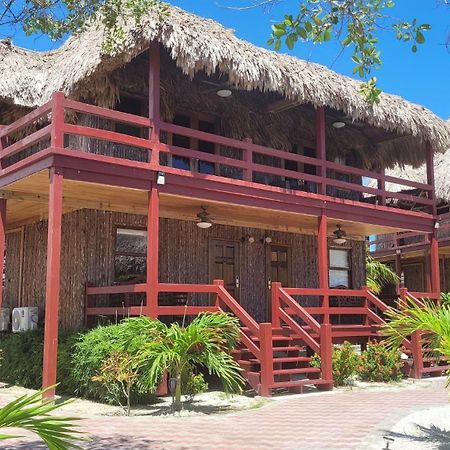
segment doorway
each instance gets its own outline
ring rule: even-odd
[[[271,320],[271,286],[273,282],[280,282],[283,287],[291,287],[291,281],[292,272],[291,263],[291,251],[290,247],[284,245],[270,244],[266,246],[266,273],[267,291],[268,319]]]
[[[211,239],[209,246],[210,261],[209,265],[210,269],[210,280],[219,279],[223,280],[225,289],[239,302],[240,296],[240,246],[239,242],[219,239]]]

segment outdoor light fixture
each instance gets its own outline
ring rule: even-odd
[[[201,210],[197,215],[199,221],[197,222],[197,226],[202,229],[207,229],[211,227],[212,225],[212,218],[207,211],[207,206],[201,206]]]
[[[255,238],[253,236],[247,235],[241,238],[241,242],[247,242],[251,244],[255,242]]]
[[[159,171],[157,177],[157,181],[155,182],[159,185],[164,185],[165,183],[165,173],[161,171]]]
[[[332,123],[332,126],[337,129],[340,129],[345,127],[346,126],[345,122],[340,121],[336,121]]]
[[[265,237],[261,239],[261,242],[266,244],[270,244],[272,242],[272,238],[268,236],[265,236]]]
[[[336,229],[333,233],[335,237],[334,236],[333,242],[336,244],[343,244],[347,242],[346,236],[346,232],[345,231],[341,229],[341,225],[339,223],[337,226],[337,231]]]
[[[232,93],[233,92],[229,89],[221,89],[217,91],[217,95],[222,98],[227,98],[231,97]]]

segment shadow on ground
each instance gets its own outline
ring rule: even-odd
[[[170,443],[170,441],[162,441],[146,439],[138,439],[131,437],[116,436],[104,438],[93,436],[89,440],[81,442],[78,445],[84,450],[156,450],[164,450]],[[18,442],[16,444],[8,445],[1,449],[8,450],[47,450],[48,447],[40,441],[34,440],[36,441]],[[179,450],[189,450],[189,447],[179,447]]]
[[[402,433],[390,432],[385,435],[392,438],[398,443],[401,439],[407,439],[412,442],[417,443],[422,443],[433,444],[433,448],[437,450],[450,450],[450,431],[443,430],[435,426],[426,427],[418,425],[415,425],[421,434],[419,436],[406,433]]]

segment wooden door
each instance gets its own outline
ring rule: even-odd
[[[210,280],[219,279],[223,280],[225,289],[238,301],[240,297],[240,268],[239,264],[240,260],[239,255],[239,242],[214,239],[210,241]]]
[[[269,244],[271,245],[267,245],[266,256],[266,278],[268,306],[268,319],[271,320],[271,284],[274,282],[280,282],[283,287],[291,287],[291,256],[289,247],[281,245]]]

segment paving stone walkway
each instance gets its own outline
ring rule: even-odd
[[[233,414],[181,417],[155,417],[149,416],[129,417],[116,417],[94,416],[82,421],[82,428],[90,434],[91,440],[81,444],[82,448],[93,450],[119,449],[174,450],[321,450],[355,449],[359,450],[383,448],[381,437],[401,418],[413,412],[447,404],[449,399],[442,380],[431,382],[422,382],[406,388],[396,389],[346,391],[302,395],[278,399],[261,408]],[[26,439],[3,448],[18,450],[46,448],[34,440]],[[395,443],[391,448],[406,448]],[[2,405],[6,399],[0,398]]]

